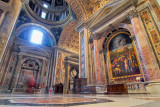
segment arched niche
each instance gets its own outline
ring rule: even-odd
[[[105,40],[104,41],[103,45],[103,49],[106,50],[106,53],[104,57],[106,62],[106,65],[108,69],[106,73],[107,73],[110,79],[110,82],[131,82],[136,81],[137,77],[140,78],[142,78],[142,74],[140,70],[139,60],[138,59],[134,44],[131,38],[130,39],[131,34],[127,29],[122,28],[112,31],[112,33],[108,34]]]

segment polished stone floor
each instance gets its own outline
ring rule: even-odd
[[[77,95],[57,94],[42,94],[38,95],[34,94],[27,94],[29,95],[23,94],[0,94],[0,107],[17,107],[38,106],[44,107],[49,106],[64,107],[68,106],[85,107],[160,107],[160,95],[158,94],[132,94],[126,95],[128,94],[112,95],[102,95],[104,94],[98,95]]]

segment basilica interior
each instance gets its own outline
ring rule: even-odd
[[[28,104],[28,106],[73,106],[91,104],[110,104],[116,107],[119,106],[112,102],[116,102],[119,101],[117,97],[127,98],[133,101],[133,94],[136,95],[134,99],[137,105],[123,105],[123,107],[144,107],[148,104],[153,105],[160,104],[156,101],[160,101],[160,96],[151,96],[160,94],[160,35],[160,0],[0,0],[0,105],[15,105],[17,104],[21,106]],[[22,100],[21,97],[26,99]],[[139,95],[145,95],[140,97]]]

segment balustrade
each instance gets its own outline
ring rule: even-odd
[[[128,93],[148,93],[146,89],[146,84],[149,84],[145,82],[128,82],[130,83],[126,83],[128,89]]]

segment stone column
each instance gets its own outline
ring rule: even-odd
[[[97,85],[103,85],[102,77],[102,73],[100,69],[100,57],[98,45],[98,41],[96,38],[94,41],[94,57],[95,61],[94,59],[95,63],[94,61],[95,65],[95,69],[96,75]]]
[[[14,26],[20,12],[21,8],[21,6],[22,2],[19,0],[11,0],[10,2],[11,6],[7,8],[11,8],[10,9],[7,13],[8,14],[5,14],[4,18],[0,27],[0,46],[2,46],[0,49],[0,61],[2,57],[5,49],[7,45],[7,43],[9,39],[9,38]]]
[[[150,81],[160,79],[160,70],[156,61],[155,56],[152,49],[151,48],[148,41],[146,36],[143,31],[142,27],[141,27],[139,18],[138,17],[138,13],[134,10],[133,10],[129,12],[129,18],[130,18],[133,29],[137,42],[140,52],[142,59],[141,59],[143,63],[144,67],[143,69],[144,75],[146,81]]]
[[[94,59],[95,63],[94,61],[95,66],[96,78],[97,83],[96,86],[96,92],[99,93],[104,93],[106,90],[106,86],[104,85],[102,76],[105,76],[101,74],[103,73],[102,72],[100,68],[101,67],[100,64],[101,63],[99,49],[98,44],[98,40],[96,39],[94,39],[94,57],[95,61]]]
[[[80,32],[79,30],[80,47],[79,45],[80,49],[80,78],[88,78],[89,74],[88,76],[89,68],[89,55],[88,57],[89,49],[88,51],[89,47],[89,43],[87,42],[89,42],[88,35],[88,30],[87,29],[83,27],[81,30]]]
[[[56,68],[57,55],[57,50],[55,48],[53,54],[54,52],[54,55],[52,59],[53,60],[52,67],[53,65],[51,72],[52,72],[52,76],[51,85],[54,85],[55,80]]]
[[[68,66],[68,61],[66,61],[65,63],[64,61],[65,71],[65,79],[63,92],[64,94],[68,93],[68,83],[67,85],[68,81],[68,72],[69,74],[68,68],[69,64]]]
[[[79,32],[79,78],[81,78],[81,34]]]
[[[85,27],[84,30],[84,41],[85,55],[85,75],[86,73],[85,78],[87,78],[87,83],[89,83],[89,71],[90,73],[89,66],[89,39],[88,35],[89,37],[88,31]]]

